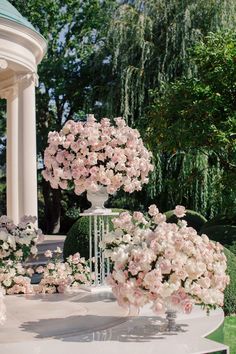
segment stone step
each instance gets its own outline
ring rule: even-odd
[[[33,267],[46,264],[48,262],[48,258],[44,256],[45,251],[49,250],[53,252],[58,247],[59,247],[63,250],[64,241],[66,237],[65,235],[46,235],[44,241],[40,243],[37,245],[38,251],[38,253],[36,257],[31,257],[27,260],[26,265],[29,266],[33,266]]]

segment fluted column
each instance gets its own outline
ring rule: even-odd
[[[8,90],[5,97],[7,100],[7,214],[15,223],[19,223],[19,193],[18,166],[19,168],[18,159],[18,89],[17,84],[15,86]]]
[[[36,144],[36,122],[35,99],[35,81],[36,79],[34,74],[20,75],[18,79],[19,85],[19,148],[18,152],[19,166],[19,216],[28,215],[32,215],[38,217],[38,210],[37,203],[38,205],[37,190],[37,167]]]

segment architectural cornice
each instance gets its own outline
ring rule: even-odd
[[[5,57],[8,53],[8,58],[13,60],[14,61],[18,60],[21,65],[24,64],[32,68],[32,64],[36,66],[40,63],[46,52],[47,48],[47,43],[45,39],[39,34],[30,29],[23,26],[12,21],[9,21],[3,18],[0,18],[0,39],[3,39],[6,43],[4,46],[0,46],[0,57]],[[18,46],[22,46],[22,51],[16,50],[14,49]],[[7,41],[12,44],[12,47],[8,46]],[[33,59],[34,63],[32,63]]]

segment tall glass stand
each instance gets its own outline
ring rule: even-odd
[[[92,286],[92,288],[98,289],[105,286],[105,277],[109,274],[110,270],[110,266],[109,259],[104,257],[104,253],[100,247],[100,243],[104,238],[105,235],[109,233],[110,229],[110,222],[111,216],[114,217],[119,215],[119,213],[115,213],[106,208],[104,213],[94,213],[96,212],[88,213],[85,212],[80,214],[81,216],[85,216],[89,217],[89,261],[90,271],[94,273],[94,280]]]

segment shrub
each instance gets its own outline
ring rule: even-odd
[[[227,225],[236,226],[236,215],[224,215],[220,214],[222,215],[218,215],[212,219],[206,222],[206,225],[205,223],[204,228],[206,227],[206,228],[211,226],[222,225]]]
[[[64,259],[78,252],[80,253],[81,257],[89,258],[89,217],[85,216],[82,216],[75,222],[68,232],[64,244],[63,255]],[[111,211],[116,212],[121,212],[125,210],[121,209],[114,209]],[[110,229],[111,229],[113,225],[111,220],[115,216],[111,217],[113,216],[109,217],[110,221]]]
[[[232,245],[235,240],[236,242],[236,226],[226,225],[222,225],[208,226],[208,227],[204,225],[204,227],[200,230],[200,234],[207,234],[207,236],[211,239],[215,241],[217,241],[226,246],[227,245]]]
[[[227,258],[228,272],[228,273],[230,277],[230,283],[225,290],[224,311],[226,315],[235,314],[236,314],[236,256],[226,248],[225,247],[224,251]]]
[[[228,249],[233,253],[234,253],[235,257],[236,255],[236,241],[233,241],[231,245],[223,245]]]
[[[189,226],[194,228],[198,233],[200,230],[207,221],[204,216],[201,215],[201,214],[191,210],[186,210],[186,214],[184,218],[183,219],[187,221],[188,225]],[[165,214],[167,218],[167,222],[170,223],[176,223],[178,222],[178,218],[174,215],[174,211],[172,210],[165,213]]]

